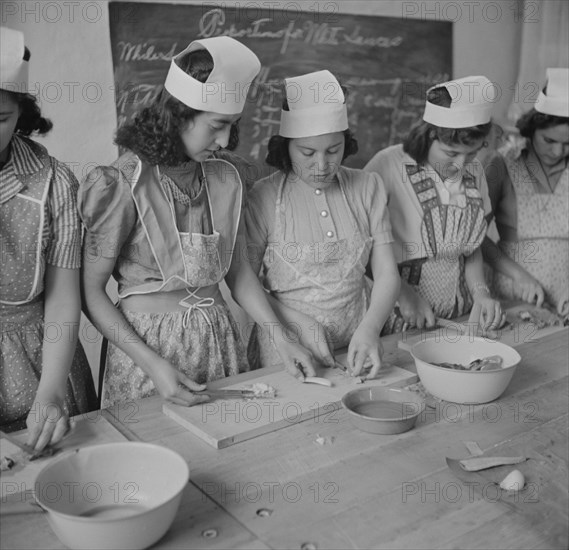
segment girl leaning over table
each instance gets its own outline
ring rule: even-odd
[[[569,69],[551,67],[547,72],[547,86],[539,95],[533,109],[521,117],[516,124],[524,143],[521,148],[511,147],[490,157],[486,165],[486,175],[497,228],[500,239],[497,246],[487,237],[483,246],[484,258],[495,269],[493,282],[497,293],[508,299],[521,298],[540,307],[544,300],[556,309],[560,315],[568,316],[569,310]]]
[[[123,401],[145,397],[157,391],[166,399],[177,404],[190,405],[204,401],[205,397],[193,393],[204,389],[204,383],[250,369],[237,327],[218,287],[224,278],[238,303],[259,323],[270,326],[280,326],[246,257],[241,218],[243,191],[239,173],[220,150],[237,146],[238,124],[250,84],[260,70],[259,60],[251,50],[229,36],[194,41],[172,60],[164,87],[153,103],[117,131],[117,144],[129,150],[112,165],[92,170],[81,187],[78,206],[85,225],[83,285],[88,315],[109,342],[102,403],[104,407]],[[313,373],[310,353],[299,346],[285,341],[283,330],[274,330],[273,341],[287,369],[296,373],[295,361],[303,364]],[[119,302],[117,308],[104,290],[111,273],[118,282]]]
[[[270,294],[271,302],[281,318],[300,327],[301,342],[312,350],[323,364],[335,365],[330,350],[348,346],[348,365],[355,376],[365,367],[372,367],[366,377],[375,378],[381,364],[382,350],[380,340],[381,329],[394,304],[399,288],[399,279],[391,246],[392,240],[383,185],[380,176],[341,166],[346,157],[357,152],[357,143],[349,129],[344,91],[332,73],[324,70],[286,79],[279,134],[271,138],[268,148],[267,163],[279,170],[256,183],[251,195],[247,211],[248,238],[255,252],[253,266],[261,275],[264,286]],[[266,334],[256,329],[250,341],[250,360],[268,366],[277,360]],[[364,274],[369,261],[375,280],[373,287]]]
[[[2,320],[0,355],[0,423],[2,430],[10,431],[27,427],[29,431],[28,443],[38,449],[60,440],[69,428],[69,416],[90,411],[96,407],[96,397],[90,368],[82,348],[77,342],[81,306],[80,299],[80,225],[76,200],[78,184],[71,171],[48,153],[44,147],[29,138],[32,134],[45,135],[52,127],[51,122],[42,116],[35,97],[27,93],[30,52],[25,46],[23,33],[2,26],[0,33],[0,230],[2,254],[2,274],[0,282],[0,309]]]
[[[396,307],[385,325],[384,334],[399,332],[409,327],[433,327],[437,317],[451,319],[470,313],[469,323],[474,323],[484,330],[492,330],[501,326],[505,320],[500,303],[492,298],[485,282],[480,247],[487,230],[485,217],[490,211],[486,181],[481,164],[476,158],[477,152],[486,145],[485,141],[491,129],[491,84],[484,76],[472,76],[437,85],[428,90],[423,119],[411,129],[403,144],[392,146],[377,153],[364,169],[379,174],[385,183],[389,211],[395,243],[395,253],[401,277],[401,290]]]

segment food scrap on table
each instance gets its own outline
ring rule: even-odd
[[[569,317],[564,317],[543,308],[541,309],[523,310],[518,313],[518,318],[525,322],[533,324],[538,329],[554,326],[566,326],[569,321]]]
[[[0,471],[7,471],[13,468],[13,467],[16,463],[12,458],[8,456],[5,456],[0,459]]]
[[[316,436],[315,443],[322,446],[329,444],[333,444],[335,440],[335,436],[321,436],[320,434],[316,434]]]
[[[258,382],[260,383],[255,383],[250,386],[244,388],[253,392],[252,398],[274,398],[277,394],[277,390],[272,386],[268,384]]]

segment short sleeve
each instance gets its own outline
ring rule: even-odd
[[[249,195],[245,212],[245,216],[248,246],[248,256],[251,264],[257,273],[262,262],[265,250],[268,245],[270,231],[274,225],[274,218],[276,199],[276,191],[272,185],[265,180],[261,180],[254,185]]]
[[[393,242],[393,238],[387,205],[387,195],[384,183],[378,173],[374,172],[366,173],[367,178],[366,187],[366,203],[369,219],[371,237],[374,239],[374,245],[379,244],[385,244]]]
[[[50,240],[46,252],[46,263],[58,267],[70,269],[78,269],[81,265],[81,229],[80,220],[77,208],[77,195],[79,186],[77,180],[69,168],[64,164],[52,159],[53,172],[48,201],[48,211],[50,227]]]
[[[485,164],[485,173],[488,185],[488,190],[491,203],[493,216],[498,224],[515,228],[517,226],[516,215],[516,200],[515,193],[504,158],[500,153],[496,153],[489,158]]]
[[[94,257],[116,258],[135,225],[137,217],[135,204],[131,194],[128,182],[120,176],[119,170],[114,167],[97,167],[88,174],[80,186],[78,197],[78,204],[79,212],[85,228],[85,233],[83,245],[86,253]]]

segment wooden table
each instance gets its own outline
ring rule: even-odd
[[[217,451],[162,414],[160,398],[150,398],[105,411],[105,416],[126,438],[158,443],[178,451],[190,464],[191,480],[173,526],[155,548],[564,548],[568,547],[568,487],[569,329],[540,331],[527,342],[513,331],[503,336],[502,340],[516,346],[523,359],[507,391],[495,402],[477,406],[437,403],[425,413],[411,432],[391,436],[378,436],[355,430],[343,410],[301,422],[275,432]],[[448,469],[444,457],[469,457],[465,442],[476,442],[486,455],[524,455],[531,458],[524,465],[528,489],[512,499],[499,500],[495,486],[488,482],[465,484]],[[1,517],[1,548],[62,548],[41,514],[16,519],[12,516]],[[413,368],[411,357],[397,346],[397,338],[390,337],[385,341],[386,359],[400,366]]]

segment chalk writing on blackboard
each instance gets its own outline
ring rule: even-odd
[[[331,13],[328,18],[314,12],[297,10],[289,13],[270,8],[255,10],[255,18],[245,18],[237,9],[216,7],[207,3],[202,6],[195,5],[109,2],[111,39],[116,89],[116,103],[119,124],[131,118],[137,109],[147,104],[162,85],[172,58],[192,40],[217,36],[230,36],[248,45],[261,59],[262,69],[251,89],[241,121],[241,141],[237,152],[253,161],[262,176],[269,172],[264,162],[268,140],[278,132],[282,99],[281,88],[283,78],[323,69],[330,69],[348,89],[349,123],[359,142],[359,152],[347,161],[348,166],[362,167],[377,150],[400,141],[422,113],[426,88],[450,78],[452,62],[452,23],[443,22]]]

